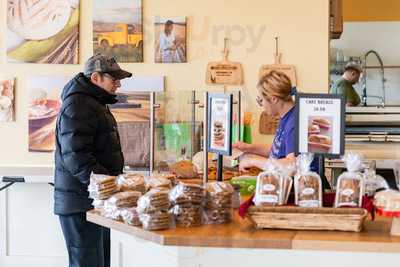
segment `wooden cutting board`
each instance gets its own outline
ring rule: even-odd
[[[296,71],[294,65],[282,64],[281,63],[282,54],[280,52],[279,54],[278,45],[278,37],[275,37],[276,47],[276,51],[274,55],[275,62],[274,64],[270,64],[262,65],[259,71],[259,78],[260,78],[273,70],[280,71],[284,73],[290,78],[292,86],[293,87],[297,86],[297,80]]]
[[[278,116],[274,116],[268,115],[265,111],[260,115],[259,126],[259,133],[262,134],[267,135],[271,135],[275,134],[277,127],[278,129],[279,121],[280,121]]]
[[[229,52],[227,48],[227,38],[225,38],[225,45],[223,53],[223,61],[211,62],[207,65],[206,78],[206,84],[211,85],[241,85],[244,83],[243,72],[243,68],[241,63],[237,62],[232,62],[228,60],[228,56]]]

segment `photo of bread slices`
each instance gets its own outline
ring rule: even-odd
[[[327,152],[330,150],[332,146],[332,142],[331,137],[324,135],[315,134],[311,134],[308,138],[308,140],[309,148],[310,152],[320,152],[320,150]],[[317,150],[319,151],[314,151]]]
[[[323,129],[327,129],[326,130],[331,128],[331,121],[327,119],[319,117],[317,117],[312,119],[312,123],[313,125],[317,125],[319,127]]]

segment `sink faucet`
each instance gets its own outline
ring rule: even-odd
[[[386,100],[385,91],[385,80],[386,82],[384,71],[384,65],[382,60],[380,56],[376,51],[372,50],[370,50],[365,54],[364,59],[364,66],[363,83],[363,87],[362,102],[364,106],[367,106],[367,99],[368,97],[372,97],[379,98],[381,101],[380,106],[383,107],[385,106],[385,98]],[[367,93],[367,59],[370,54],[374,54],[378,60],[379,61],[382,79],[382,97],[372,96],[368,96]]]

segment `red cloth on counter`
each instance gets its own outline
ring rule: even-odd
[[[374,220],[375,216],[375,207],[373,201],[373,197],[370,197],[364,196],[362,200],[362,208],[366,209],[371,215],[372,220]],[[252,206],[254,205],[253,198],[254,200],[254,193],[249,199],[241,204],[238,211],[240,217],[245,218],[247,214],[248,209]],[[323,193],[323,207],[332,207],[334,206],[335,198],[335,193],[331,192],[327,193]],[[294,204],[294,196],[293,194],[289,197],[288,204],[284,206],[293,206]],[[400,218],[400,214],[399,212],[399,216]]]
[[[381,216],[390,217],[396,217],[400,218],[400,212],[385,211],[381,209],[377,208],[376,211],[377,214]]]

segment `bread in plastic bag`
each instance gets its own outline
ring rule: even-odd
[[[164,189],[156,188],[149,190],[145,195],[144,195],[139,198],[138,203],[138,209],[137,209],[139,213],[152,213],[159,212],[164,211],[162,212],[167,212],[170,206],[169,197],[169,191]]]
[[[150,177],[146,179],[145,178],[146,188],[148,190],[155,189],[157,188],[162,189],[169,190],[173,187],[172,186],[171,180],[161,177]]]
[[[116,181],[117,177],[115,176],[102,175],[98,174],[94,174],[92,173],[90,177],[90,182],[88,188],[89,193],[89,197],[93,199],[98,199],[103,200],[108,198],[115,193],[118,192],[118,187]]]
[[[170,210],[170,214],[174,215],[175,221],[177,227],[189,227],[198,226],[202,224],[202,215],[203,209],[202,205],[196,204],[198,205],[192,204],[185,204],[181,205],[174,205]]]
[[[143,229],[151,231],[154,230],[162,230],[172,228],[174,224],[173,223],[173,218],[171,214],[166,211],[162,211],[164,212],[146,213],[140,213],[139,216]]]
[[[295,204],[301,207],[309,207],[311,208],[322,207],[322,184],[321,177],[316,173],[310,171],[310,167],[312,162],[314,158],[313,154],[309,153],[299,155],[297,159],[297,166],[298,170],[295,176]]]
[[[205,223],[210,224],[217,224],[229,222],[232,220],[232,198],[234,191],[232,185],[226,182],[209,182],[206,186],[206,202],[204,212],[204,217]]]
[[[137,212],[137,207],[133,207],[129,208],[124,208],[120,209],[120,216],[124,223],[135,226],[141,226],[142,224],[140,220],[138,210]]]
[[[390,212],[400,212],[400,192],[395,190],[389,189],[387,190],[381,191],[376,193],[374,197],[374,203],[376,207],[385,211]]]
[[[385,179],[381,176],[376,174],[376,162],[372,161],[368,169],[366,169],[364,173],[365,185],[365,191],[366,195],[370,196],[374,196],[374,195],[378,189],[389,189],[389,186]]]
[[[137,191],[127,191],[123,192],[120,192],[113,195],[108,199],[106,201],[109,205],[113,205],[119,208],[136,207],[137,205],[138,200],[142,195],[142,193]]]
[[[345,172],[339,176],[337,183],[335,203],[335,207],[361,207],[362,203],[362,199],[364,192],[364,178],[360,171],[363,166],[363,159],[361,155],[356,153],[348,153],[342,158],[347,168],[347,172]]]
[[[173,205],[178,204],[201,204],[204,200],[204,191],[203,187],[197,184],[193,184],[180,182],[169,192],[169,196],[170,200]]]
[[[278,167],[275,161],[269,160],[265,167],[265,171],[259,174],[257,178],[256,191],[254,199],[255,206],[270,206],[279,205],[284,197],[282,187],[283,189],[283,178],[279,172]]]
[[[118,176],[117,180],[117,184],[119,187],[120,191],[138,191],[142,193],[142,194],[146,193],[146,189],[145,180],[144,176],[142,174],[132,173],[128,173],[126,174],[122,174]]]

